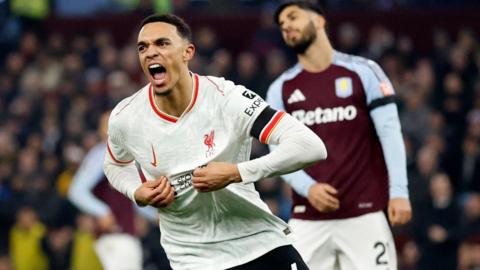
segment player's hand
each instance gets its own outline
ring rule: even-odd
[[[201,192],[208,192],[218,190],[223,188],[231,183],[237,182],[241,182],[241,177],[236,164],[234,164],[223,162],[211,162],[204,166],[197,168],[193,171],[193,177],[192,182],[194,188]]]
[[[410,220],[412,216],[412,212],[411,205],[409,200],[405,198],[393,198],[395,199],[390,199],[388,205],[388,217],[390,222],[392,226],[405,224],[406,223]]]
[[[337,210],[340,206],[340,202],[336,196],[338,192],[334,187],[328,184],[324,183],[316,183],[310,187],[307,198],[311,205],[320,212],[331,212]]]
[[[115,217],[111,212],[110,212],[105,215],[99,218],[98,218],[97,222],[99,229],[103,232],[115,232],[116,228],[117,230],[117,225]]]
[[[170,184],[169,180],[164,176],[159,177],[161,178],[151,181],[147,181],[142,184],[134,193],[134,197],[136,201],[140,206],[149,205],[159,208],[168,206],[173,202],[174,198],[174,188]]]

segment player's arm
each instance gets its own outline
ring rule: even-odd
[[[250,183],[266,177],[274,176],[292,172],[301,169],[319,161],[327,158],[327,152],[324,143],[319,137],[308,128],[287,113],[281,111],[277,111],[267,106],[257,118],[254,123],[250,132],[251,136],[259,139],[261,143],[268,144],[272,144],[277,146],[272,152],[259,158],[238,164],[243,183]]]
[[[282,179],[288,183],[297,193],[305,197],[308,197],[308,193],[310,189],[316,182],[314,179],[309,176],[306,172],[302,170],[297,171],[289,174],[282,175]],[[278,79],[272,83],[267,92],[266,102],[274,109],[282,111],[285,111],[285,109],[282,97],[282,88],[283,80]],[[275,145],[268,145],[271,152],[275,147]]]
[[[68,191],[68,199],[78,208],[82,211],[98,218],[108,215],[111,211],[108,205],[107,205],[96,197],[92,192],[93,189],[103,177],[104,173],[103,172],[102,162],[104,158],[105,152],[103,148],[99,145],[90,150],[89,152],[83,160],[79,168],[74,175]]]
[[[82,211],[96,217],[100,229],[105,232],[110,232],[116,229],[116,220],[109,206],[97,198],[92,191],[95,186],[102,180],[104,176],[102,164],[105,154],[105,149],[104,144],[96,146],[90,150],[72,179],[72,183],[69,188],[68,195],[69,200],[78,208]]]
[[[379,66],[372,61],[368,61],[363,81],[366,92],[368,105],[370,110],[370,114],[378,137],[381,144],[389,178],[389,195],[390,199],[388,209],[389,220],[393,225],[407,223],[411,218],[411,206],[409,201],[405,146],[401,132],[401,127],[396,104],[395,103],[395,94],[391,83]]]
[[[277,150],[260,158],[237,164],[213,162],[202,168],[194,170],[193,186],[200,191],[212,191],[223,187],[233,182],[251,183],[265,177],[283,174],[299,169],[326,158],[326,149],[320,138],[307,128],[288,114],[272,109],[256,94],[242,87],[237,87],[232,93],[230,98],[225,107],[225,112],[236,116],[236,125],[240,133],[245,133],[244,137],[251,136],[258,138],[263,143],[269,142],[280,145]]]
[[[104,163],[104,171],[110,183],[115,189],[123,194],[140,206],[149,205],[156,207],[163,207],[168,205],[174,200],[174,191],[164,175],[158,179],[150,181],[142,182],[139,175],[132,156],[121,143],[123,140],[116,123],[109,122],[109,129],[108,127],[109,137],[107,143],[107,152]]]
[[[321,212],[328,212],[336,210],[340,207],[340,202],[336,196],[338,192],[334,187],[326,183],[318,183],[309,175],[303,170],[299,170],[292,173],[282,175],[281,178],[291,186],[297,193],[306,198],[314,208]],[[269,88],[267,94],[267,102],[272,108],[284,111],[285,109],[282,97],[282,87],[283,81],[281,78],[274,81]],[[271,152],[277,146],[270,144],[269,148]]]

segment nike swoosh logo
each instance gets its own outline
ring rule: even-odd
[[[150,162],[151,165],[155,167],[157,167],[157,164],[156,155],[152,144],[151,146],[153,157],[153,162]]]

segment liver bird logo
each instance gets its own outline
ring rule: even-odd
[[[207,151],[211,151],[215,145],[214,140],[214,130],[210,130],[212,131],[208,134],[205,134],[204,137],[204,144],[208,147]]]

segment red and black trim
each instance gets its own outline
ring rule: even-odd
[[[167,121],[172,123],[176,123],[177,122],[179,118],[165,113],[160,110],[155,103],[153,87],[150,84],[149,91],[149,101],[152,108],[155,113],[156,114],[161,118]],[[192,109],[196,102],[198,96],[199,82],[198,76],[197,74],[193,74],[194,81],[193,94],[190,103],[186,109],[184,114],[189,112]]]
[[[113,152],[112,152],[108,142],[107,140],[107,151],[110,156],[116,163],[123,164],[128,164],[132,162],[133,160],[133,159],[129,161],[123,161],[119,160],[114,156]]]
[[[282,111],[276,111],[270,107],[266,107],[260,114],[255,121],[250,132],[250,135],[258,139],[262,144],[268,144],[269,139],[272,132],[276,126],[286,113]]]
[[[368,106],[369,110],[371,111],[381,106],[383,106],[391,103],[395,104],[396,100],[396,98],[393,94],[392,96],[388,96],[381,98],[376,99],[371,102]]]

